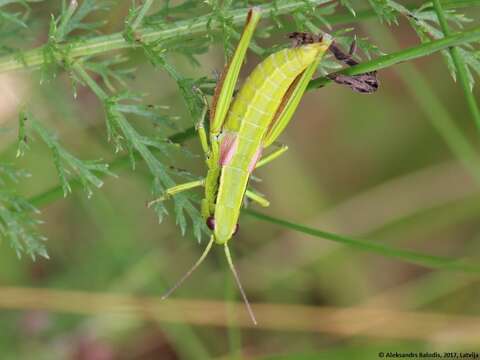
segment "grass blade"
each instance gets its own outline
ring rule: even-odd
[[[480,272],[480,267],[467,263],[462,260],[452,258],[429,255],[408,250],[400,249],[369,241],[356,239],[350,237],[316,229],[310,227],[260,213],[249,209],[247,209],[242,212],[257,219],[268,222],[299,232],[315,237],[329,240],[347,245],[363,251],[379,254],[383,256],[402,260],[406,262],[430,268],[456,270],[475,273]]]

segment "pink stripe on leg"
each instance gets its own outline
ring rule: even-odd
[[[259,147],[255,153],[248,167],[248,172],[251,173],[252,173],[255,168],[256,164],[260,158],[262,154],[263,148],[261,147]]]
[[[228,165],[228,164],[231,160],[237,148],[238,143],[237,138],[237,134],[235,133],[226,133],[222,135],[222,137],[220,147],[220,165],[223,166]]]

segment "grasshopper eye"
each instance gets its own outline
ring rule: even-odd
[[[238,233],[239,229],[239,224],[237,223],[234,231],[232,235],[233,236],[234,236]]]
[[[214,217],[210,216],[206,221],[206,225],[207,225],[209,229],[213,231],[215,228],[215,221]]]

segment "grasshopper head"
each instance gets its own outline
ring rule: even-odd
[[[221,245],[225,244],[238,232],[239,228],[239,224],[237,223],[234,225],[233,230],[228,228],[229,227],[224,226],[218,229],[217,230],[215,219],[212,215],[206,221],[206,223],[210,230],[212,230],[214,234],[215,243]]]

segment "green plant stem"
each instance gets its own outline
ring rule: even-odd
[[[370,241],[360,240],[312,228],[299,224],[267,215],[258,212],[250,209],[244,209],[242,212],[257,219],[264,221],[315,237],[329,240],[351,246],[359,250],[377,253],[389,257],[397,258],[407,262],[431,268],[438,268],[454,270],[458,270],[475,273],[480,272],[480,267],[452,258],[432,256],[411,251],[395,248],[382,244]]]
[[[73,65],[73,68],[80,77],[85,83],[94,93],[98,98],[99,100],[104,101],[108,98],[108,94],[91,78],[83,67],[78,63],[77,63]]]
[[[122,31],[114,34],[101,36],[90,39],[59,45],[59,49],[73,59],[96,55],[107,52],[136,46],[125,39]],[[213,30],[220,25],[214,21],[209,24],[210,17],[205,15],[194,19],[184,20],[171,23],[163,29],[155,29],[139,27],[136,31],[143,40],[148,41],[166,40],[181,36],[190,36],[205,33],[210,25]],[[0,73],[26,68],[36,68],[44,64],[43,46],[20,54],[12,54],[0,58]],[[290,1],[286,0],[274,2],[259,6],[268,14],[274,10],[277,15],[286,14],[305,6],[305,0]],[[327,19],[333,24],[340,24],[375,17],[373,10],[358,11],[356,18],[352,15],[340,16],[333,15]],[[480,0],[464,0],[456,1],[451,0],[443,2],[446,8],[452,8],[476,6],[480,4]],[[225,14],[236,25],[243,23],[248,8],[229,11]],[[311,4],[317,6],[329,2],[329,0],[310,0]],[[468,40],[457,39],[461,44],[475,40]],[[446,47],[459,44],[458,43],[444,45]]]
[[[399,63],[412,60],[429,55],[449,47],[472,42],[479,41],[480,39],[480,27],[477,27],[464,32],[458,33],[436,40],[413,47],[397,52],[378,57],[377,59],[359,64],[342,70],[340,73],[350,76],[383,69]],[[323,87],[332,80],[326,78],[320,78],[311,81],[308,87],[309,89]]]
[[[474,147],[464,135],[447,109],[445,103],[440,100],[435,94],[434,88],[430,85],[421,71],[416,68],[414,64],[410,63],[396,69],[399,74],[399,78],[409,93],[411,93],[412,101],[417,104],[431,124],[445,142],[451,151],[462,163],[469,172],[476,182],[480,184],[480,174],[479,157]],[[373,39],[384,44],[390,48],[396,48],[398,45],[391,33],[383,27],[377,26],[373,28],[367,26],[367,31]]]
[[[206,33],[209,30],[218,28],[221,24],[216,21],[212,20],[210,15],[205,15],[193,19],[183,20],[163,25],[163,29],[139,27],[136,31],[139,37],[146,42],[163,40]],[[96,37],[91,39],[78,41],[58,46],[61,53],[66,53],[72,59],[87,57],[115,50],[134,47],[135,45],[125,39],[122,31],[114,34]],[[8,55],[0,58],[0,73],[25,68],[35,68],[40,66],[44,63],[43,46],[21,54],[21,57],[17,54]],[[306,6],[305,0],[276,0],[278,1],[268,3],[258,6],[266,14],[274,13],[279,15],[289,13]],[[233,24],[238,25],[243,23],[249,8],[243,8],[226,12],[225,17],[229,19]],[[310,0],[311,6],[317,6],[328,2],[331,0]]]
[[[66,28],[70,20],[78,6],[78,2],[75,0],[71,0],[69,5],[66,11],[62,17],[60,24],[57,31],[57,36],[56,41],[62,41],[66,34]]]
[[[464,95],[478,131],[480,131],[480,112],[473,91],[470,87],[468,78],[467,67],[461,56],[459,49],[456,47],[451,47],[449,50],[451,56],[455,67],[458,79],[464,93]],[[441,27],[444,35],[444,37],[449,36],[451,32],[440,1],[438,0],[433,0],[433,4]]]
[[[145,0],[139,12],[132,25],[131,26],[133,30],[135,30],[141,25],[143,20],[147,13],[153,3],[153,0]]]

